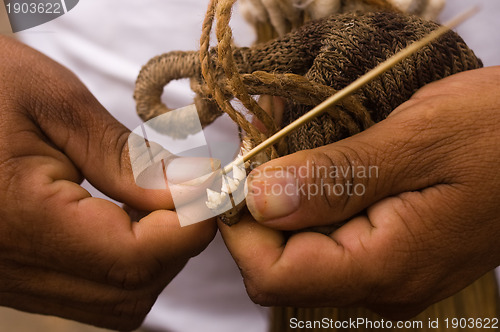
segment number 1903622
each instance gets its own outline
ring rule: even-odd
[[[471,318],[450,318],[444,319],[445,325],[447,329],[472,329],[476,330],[481,329],[499,329],[499,318],[475,318],[477,319]]]
[[[5,7],[6,7],[8,14],[63,14],[63,10],[62,6],[60,2],[52,2],[54,3],[49,2],[45,3],[27,2],[16,2],[12,3],[6,3]]]

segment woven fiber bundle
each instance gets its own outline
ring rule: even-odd
[[[378,122],[386,118],[392,110],[410,98],[418,89],[427,84],[458,72],[479,68],[483,65],[457,34],[451,32],[424,48],[383,75],[365,86],[354,97],[358,105],[342,106],[314,120],[300,128],[288,137],[289,152],[293,152],[325,145],[353,135],[366,128],[370,121]],[[337,91],[343,88],[385,59],[436,28],[436,24],[412,16],[408,16],[393,12],[337,15],[305,26],[295,34],[299,40],[307,40],[304,36],[323,35],[321,41],[310,48],[307,55],[301,54],[309,69],[302,75],[310,81],[330,87]],[[310,110],[310,106],[291,99],[285,109],[284,126]]]
[[[138,78],[135,95],[138,112],[143,120],[148,120],[169,110],[161,101],[162,88],[172,80],[190,77],[193,89],[197,94],[196,101],[202,125],[208,125],[224,112],[228,113],[256,144],[266,138],[226,102],[234,97],[265,94],[283,97],[287,102],[283,126],[302,115],[316,105],[404,47],[419,39],[437,27],[434,23],[396,12],[377,12],[372,13],[348,13],[310,22],[294,32],[277,39],[251,47],[219,50],[213,49],[209,52],[207,69],[214,78],[210,85],[202,75],[201,63],[197,52],[172,52],[152,59],[142,70]],[[410,98],[413,93],[424,85],[455,73],[481,67],[481,62],[455,32],[449,32],[438,40],[425,47],[401,63],[319,118],[304,126],[287,138],[287,146],[277,147],[281,154],[325,145],[355,134],[386,117],[393,109]],[[265,113],[256,106],[247,101],[249,111],[266,124],[269,135],[278,129]],[[234,62],[235,71],[228,78],[223,66],[229,56]],[[234,86],[235,76],[242,81],[242,86]]]

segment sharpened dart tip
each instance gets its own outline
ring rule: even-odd
[[[243,169],[237,165],[235,164],[233,164],[233,178],[239,182],[243,181],[245,179],[246,175],[244,168]]]
[[[238,187],[240,181],[236,179],[233,179],[227,176],[224,176],[223,178],[223,182],[221,190],[221,192],[224,192],[230,194],[236,191]]]
[[[208,188],[206,189],[207,193],[207,197],[208,199],[206,202],[207,207],[210,209],[215,209],[222,203],[221,194]]]

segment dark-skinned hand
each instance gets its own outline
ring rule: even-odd
[[[265,305],[316,306],[336,306],[363,305],[391,319],[410,318],[428,306],[457,292],[500,264],[500,138],[500,67],[492,67],[458,74],[426,86],[398,108],[385,120],[357,135],[324,147],[300,152],[271,161],[254,170],[249,177],[247,203],[251,213],[235,226],[219,225],[227,245],[240,268],[250,297],[256,302]],[[298,233],[287,238],[283,232],[347,222],[329,236],[312,232]],[[332,170],[371,170],[371,175],[331,173],[313,177],[313,168]],[[313,194],[323,187],[323,194]]]
[[[55,315],[108,328],[127,330],[137,327],[142,321],[159,294],[191,257],[196,255],[208,245],[215,233],[216,227],[212,220],[180,229],[175,212],[164,210],[174,207],[168,190],[144,190],[135,185],[129,160],[127,142],[129,131],[111,116],[71,72],[43,55],[7,37],[0,37],[0,143],[0,272],[0,304],[29,312]],[[157,211],[134,223],[125,211],[109,201],[92,197],[79,184],[86,177],[93,185],[111,197],[139,210]]]

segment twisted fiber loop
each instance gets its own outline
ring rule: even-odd
[[[263,110],[253,98],[249,94],[245,85],[242,80],[237,68],[233,54],[232,45],[232,31],[229,25],[231,14],[231,10],[236,0],[220,0],[220,4],[217,8],[216,15],[217,19],[216,30],[216,35],[219,42],[218,47],[218,56],[227,79],[226,83],[235,97],[241,101],[243,105],[255,115],[265,125],[267,134],[272,134],[278,130],[271,116]]]
[[[134,98],[136,99],[137,113],[144,119],[149,119],[157,115],[170,111],[168,107],[162,103],[161,98],[164,86],[172,80],[187,77],[194,76],[196,69],[194,52],[172,52],[167,56],[163,55],[152,58],[141,70],[138,76],[134,93]]]
[[[280,74],[273,74],[262,71],[256,71],[251,74],[241,74],[242,81],[250,95],[269,95],[276,96],[291,100],[303,105],[315,106],[337,92],[336,90],[328,86],[311,81],[300,75],[290,73]],[[349,96],[340,103],[340,107],[345,111],[352,112],[363,124],[366,128],[374,124],[368,112],[358,99],[353,96]],[[192,84],[193,91],[200,95],[209,95],[210,91],[207,85],[199,84]],[[223,93],[228,94],[229,92],[223,90]],[[341,115],[335,115],[337,118]]]
[[[303,105],[314,106],[322,102],[338,91],[328,86],[308,79],[303,76],[289,73],[285,74],[272,74],[261,71],[257,71],[249,75],[242,75],[244,84],[248,86],[249,93],[254,94],[279,96]],[[339,118],[345,112],[352,114],[354,118],[359,119],[363,128],[367,128],[374,124],[366,107],[354,96],[347,96],[343,101],[338,104],[336,109],[332,108],[329,112],[331,116]]]
[[[203,23],[202,33],[200,41],[200,54],[201,72],[205,80],[206,86],[205,92],[213,97],[221,109],[230,116],[231,119],[236,123],[249,135],[255,140],[260,141],[264,139],[263,135],[241,114],[233,108],[227,95],[223,89],[221,83],[217,80],[214,68],[217,65],[212,63],[209,50],[210,42],[210,36],[218,1],[216,0],[211,0],[207,12],[205,19]]]
[[[173,80],[185,78],[191,78],[191,85],[196,86],[199,84],[197,79],[200,75],[199,57],[198,52],[193,51],[189,52],[175,51],[152,58],[141,70],[138,76],[134,93],[134,98],[136,101],[137,112],[143,121],[147,121],[172,110],[163,103],[161,98],[164,87]],[[222,114],[216,104],[201,95],[196,95],[194,100],[197,107],[199,119],[202,125],[207,125],[213,122],[218,116]],[[157,129],[164,132],[168,132],[170,136],[177,138],[182,138],[188,132],[195,132],[197,127],[198,119],[185,119],[183,114],[177,113],[174,117],[182,116],[183,123],[192,124],[192,128],[185,128],[181,130],[175,125],[178,121],[171,116],[171,122],[158,122],[162,127]]]
[[[221,66],[226,76],[225,82],[232,91],[233,95],[239,98],[243,105],[261,120],[266,127],[268,131],[273,132],[276,130],[273,121],[260,107],[247,92],[238,74],[238,70],[234,62],[232,47],[232,34],[229,24],[231,9],[234,3],[232,0],[224,0],[220,6],[218,0],[211,0],[209,4],[206,16],[203,24],[202,33],[200,41],[200,55],[201,71],[206,83],[208,90],[211,91],[217,103],[225,113],[226,113],[246,132],[253,144],[257,145],[265,140],[266,136],[262,133],[231,105],[230,99],[226,97],[223,88],[216,78],[216,74],[214,69]],[[216,33],[219,41],[218,50],[218,56],[222,60],[215,64],[212,64],[211,57],[209,52],[210,36],[216,13],[218,17],[218,25]],[[269,157],[274,158],[278,155],[274,147],[266,151]]]
[[[207,12],[205,19],[203,23],[202,33],[200,41],[200,57],[201,71],[207,87],[206,91],[213,96],[217,103],[225,113],[245,131],[251,134],[253,134],[256,130],[242,115],[233,108],[217,80],[214,71],[212,68],[214,65],[211,60],[209,51],[210,43],[210,35],[214,19],[216,6],[217,6],[217,0],[211,0]]]

